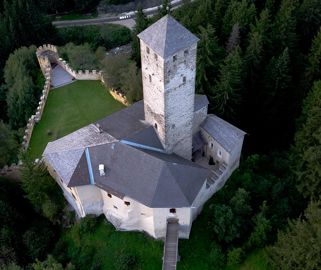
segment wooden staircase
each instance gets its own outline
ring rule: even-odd
[[[178,236],[179,226],[178,219],[172,218],[167,220],[166,238],[165,239],[163,255],[163,264],[162,269],[165,270],[176,270],[177,261],[178,257]]]

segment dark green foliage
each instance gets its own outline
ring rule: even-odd
[[[29,202],[24,197],[25,195],[19,185],[15,182],[0,178],[0,266],[7,265],[11,263],[16,263],[20,265],[27,265],[28,263],[33,261],[33,255],[38,256],[44,256],[48,251],[59,235],[53,226],[46,220],[37,214],[32,208]],[[9,266],[4,269],[15,269],[14,266]]]
[[[268,249],[268,253],[271,265],[273,269],[286,270],[290,269],[293,270],[300,270],[304,269],[309,270],[321,269],[321,259],[320,255],[321,251],[321,247],[319,244],[321,240],[321,209],[320,202],[311,202],[306,211],[304,217],[289,222],[289,225],[287,229],[278,233],[278,239],[274,246],[273,246]]]
[[[110,55],[102,62],[103,72],[104,79],[108,88],[120,91],[126,95],[129,102],[133,102],[142,99],[142,89],[141,72],[133,62],[125,55]]]
[[[24,46],[28,46],[32,44],[40,45],[42,43],[51,41],[51,37],[55,37],[54,27],[50,23],[40,12],[39,6],[35,0],[4,0],[4,10],[0,14],[0,30],[1,34],[0,39],[0,68],[1,70],[9,54],[17,48]]]
[[[80,221],[79,228],[79,232],[81,235],[84,234],[89,234],[93,232],[94,232],[95,228],[96,228],[98,223],[98,218],[97,220],[96,216],[87,215],[87,216]]]
[[[243,250],[240,248],[236,248],[229,250],[227,256],[227,265],[230,266],[234,266],[240,264],[242,262],[244,254],[243,255]]]
[[[135,27],[132,33],[132,53],[131,58],[135,61],[137,66],[139,67],[141,66],[140,51],[140,42],[138,37],[137,36],[137,35],[148,27],[150,22],[149,22],[147,18],[143,12],[141,8],[139,9],[138,9],[135,20]]]
[[[225,59],[222,65],[220,65],[219,74],[210,96],[211,105],[213,106],[213,110],[220,115],[224,115],[225,117],[232,118],[236,115],[239,106],[241,102],[242,73],[242,61],[240,48],[236,47]]]
[[[22,235],[22,240],[27,252],[26,251],[26,255],[30,258],[30,261],[33,261],[37,259],[43,259],[45,256],[49,248],[51,243],[51,239],[54,237],[53,233],[49,228],[45,227],[44,228],[40,226],[34,226],[30,228]]]
[[[110,25],[94,26],[88,26],[74,27],[64,28],[58,29],[58,40],[61,45],[71,42],[77,45],[82,45],[83,43],[87,43],[90,45],[91,49],[96,50],[99,46],[103,46],[107,49],[109,49],[129,43],[131,40],[131,33],[129,29],[123,26],[108,24]]]
[[[219,69],[219,66],[224,56],[224,52],[222,48],[218,45],[218,40],[215,34],[214,28],[208,23],[207,29],[201,26],[199,28],[200,33],[199,34],[200,41],[198,45],[198,51],[196,77],[196,92],[209,95],[211,90],[210,88],[213,83],[214,78],[216,77]]]
[[[297,175],[297,187],[304,197],[318,198],[320,196],[321,184],[321,125],[320,127],[321,119],[321,80],[314,83],[313,87],[304,101],[302,116],[302,126],[297,132],[295,137],[294,156],[296,167],[295,167]]]
[[[61,263],[57,262],[53,256],[49,255],[48,256],[45,261],[36,260],[36,262],[32,264],[33,270],[75,270],[76,268],[70,263],[67,264],[66,267],[63,267]]]
[[[225,268],[224,267],[226,263],[226,257],[221,247],[216,243],[214,241],[211,245],[211,247],[209,255],[212,269],[216,270],[220,270]]]
[[[114,266],[116,270],[131,270],[137,268],[135,267],[137,264],[137,259],[134,255],[130,254],[128,254],[121,252],[117,258],[117,259],[115,262]]]
[[[5,165],[9,165],[12,163],[17,161],[18,147],[19,147],[14,133],[10,128],[9,126],[5,124],[0,120],[0,154],[1,152],[0,159],[0,168],[1,168]]]
[[[29,158],[25,156],[23,157],[22,178],[22,186],[26,194],[26,196],[37,211],[54,223],[60,223],[62,214],[65,202],[61,193],[60,189],[55,181],[51,177],[43,164],[34,164]]]
[[[39,69],[35,53],[36,49],[34,45],[28,48],[26,46],[16,50],[8,59],[4,70],[5,86],[7,93],[7,100],[8,112],[7,112],[10,125],[14,128],[23,127],[34,112],[37,106],[39,97],[43,86],[43,79],[39,81],[39,77],[42,76]]]
[[[69,43],[64,46],[60,48],[59,47],[59,52],[62,58],[69,62],[70,65],[73,69],[78,70],[89,70],[98,69],[98,62],[96,57],[94,53],[90,47],[88,43],[86,43],[82,45],[76,45],[72,43]]]

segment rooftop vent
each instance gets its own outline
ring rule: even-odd
[[[104,164],[99,164],[99,170],[100,176],[105,176],[105,171]]]

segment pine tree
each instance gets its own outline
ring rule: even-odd
[[[147,18],[143,12],[142,8],[139,8],[137,13],[136,16],[135,23],[135,27],[132,33],[133,37],[132,48],[132,54],[131,58],[135,61],[138,67],[142,66],[141,65],[140,56],[140,44],[139,39],[137,36],[137,35],[148,27],[149,23]]]
[[[303,123],[302,127],[298,130],[295,136],[294,157],[296,163],[297,183],[297,187],[304,197],[319,198],[321,187],[321,114],[321,81],[316,81],[304,102],[301,122],[302,121]]]
[[[314,81],[320,79],[321,77],[321,27],[320,27],[319,31],[312,41],[312,45],[308,57],[308,62],[304,78],[304,85],[306,90],[310,89]]]
[[[239,47],[236,47],[226,58],[222,65],[221,63],[218,77],[213,88],[213,92],[211,94],[210,99],[213,105],[214,112],[227,117],[234,117],[237,111],[237,108],[241,101],[242,72],[242,66],[241,51]]]
[[[222,34],[223,32],[223,37],[227,38],[231,32],[234,24],[238,23],[239,24],[241,35],[247,33],[248,28],[252,22],[256,14],[256,10],[254,4],[248,4],[250,3],[246,0],[242,0],[241,2],[234,0],[232,0],[229,5],[226,11],[223,21],[223,26]]]
[[[294,221],[290,221],[287,230],[278,232],[278,239],[274,246],[270,247],[268,250],[268,256],[273,269],[286,270],[303,270],[301,269],[312,270],[321,269],[321,244],[320,246],[321,238],[321,202],[311,202],[305,212],[304,218],[300,218]]]
[[[296,14],[298,6],[298,0],[282,0],[280,8],[276,15],[274,24],[272,28],[272,38],[274,45],[274,53],[281,53],[287,46],[291,52],[295,48],[297,39],[296,30],[297,21],[296,18]]]
[[[215,35],[215,31],[213,27],[209,24],[206,29],[203,27],[199,27],[200,34],[199,35],[200,41],[198,45],[197,69],[196,74],[196,90],[198,93],[209,94],[210,85],[213,83],[213,79],[217,76],[219,66],[224,56],[224,50],[218,44],[218,40]]]
[[[227,53],[229,53],[233,50],[239,45],[240,41],[240,30],[239,23],[236,23],[233,27],[230,35],[226,45],[226,49]]]

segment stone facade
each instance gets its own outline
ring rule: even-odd
[[[160,56],[141,40],[142,75],[144,95],[145,118],[150,124],[154,126],[166,151],[170,153],[173,152],[187,159],[191,159],[194,108],[195,86],[196,52],[197,48],[196,44],[181,50],[165,59]]]

